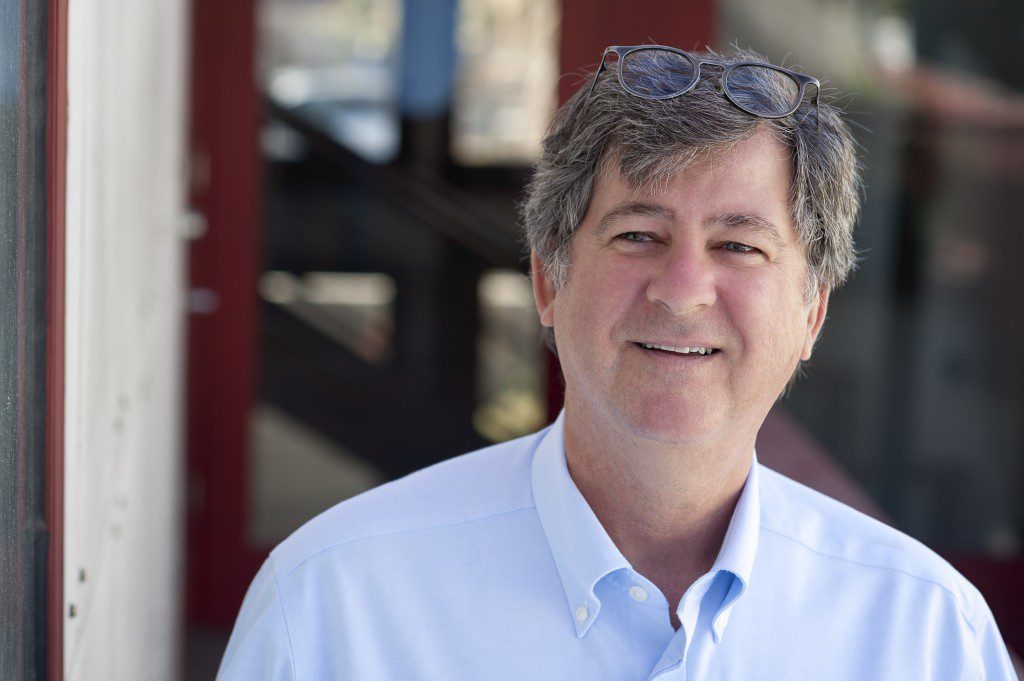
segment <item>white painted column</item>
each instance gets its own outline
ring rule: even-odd
[[[75,0],[68,3],[68,69],[66,339],[64,666],[68,681],[172,679],[180,672],[184,532],[182,431],[185,247],[181,234],[186,205],[187,5],[183,0]]]

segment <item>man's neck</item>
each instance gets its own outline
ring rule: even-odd
[[[602,420],[586,418],[586,409],[576,411],[567,405],[564,424],[566,457],[570,475],[610,537],[634,569],[657,585],[668,599],[672,613],[688,585],[710,569],[720,549],[733,512],[749,470],[756,433],[750,434],[749,440],[707,445],[667,446],[610,428]]]

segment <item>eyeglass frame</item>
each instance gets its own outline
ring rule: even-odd
[[[650,96],[638,94],[627,87],[622,78],[622,68],[617,69],[617,76],[621,87],[631,95],[645,99],[656,100],[666,100],[676,98],[693,90],[701,80],[701,67],[705,65],[716,66],[723,68],[718,85],[718,90],[735,106],[748,114],[767,119],[780,119],[791,115],[797,111],[804,100],[807,85],[813,85],[815,89],[813,104],[815,111],[815,123],[818,124],[819,100],[821,86],[819,80],[813,77],[772,64],[754,61],[724,62],[699,58],[689,52],[669,46],[648,44],[632,46],[609,46],[603,51],[601,63],[594,76],[587,97],[589,99],[596,87],[600,75],[607,67],[607,59],[610,54],[615,54],[619,65],[631,53],[644,50],[663,50],[678,54],[686,58],[693,66],[695,76],[691,84],[682,91],[665,95]],[[767,114],[751,111],[737,102],[726,85],[730,74],[734,69],[743,66],[755,66],[767,68],[788,75],[798,84],[799,90],[793,108],[783,114]]]

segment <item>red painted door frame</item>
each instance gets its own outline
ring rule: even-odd
[[[234,620],[245,590],[266,553],[246,543],[248,515],[249,419],[255,396],[258,330],[257,281],[262,214],[261,191],[261,159],[258,148],[259,100],[255,83],[255,3],[251,0],[193,0],[192,5],[191,131],[191,176],[190,197],[193,208],[204,215],[209,229],[191,246],[189,281],[191,289],[187,349],[187,436],[188,464],[187,610],[189,621],[226,626]]]

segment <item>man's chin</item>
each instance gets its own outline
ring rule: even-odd
[[[631,406],[621,413],[627,427],[635,437],[667,445],[690,445],[713,440],[720,429],[720,422],[713,415],[690,406],[667,410],[664,406],[644,407]]]

